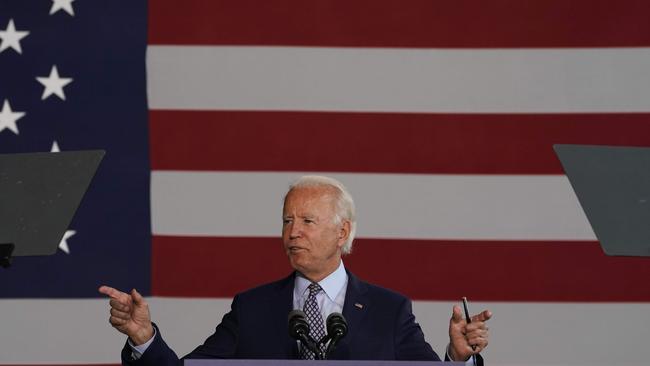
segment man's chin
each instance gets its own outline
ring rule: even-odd
[[[288,253],[289,260],[290,264],[294,269],[298,271],[303,272],[306,267],[308,266],[308,262],[306,257],[302,251],[300,253],[292,252]]]

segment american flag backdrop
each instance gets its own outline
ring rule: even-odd
[[[490,346],[483,355],[493,365],[648,365],[645,353],[650,337],[650,259],[605,257],[551,148],[556,143],[650,146],[650,2],[642,0],[451,0],[311,0],[76,0],[0,0],[0,153],[105,148],[108,153],[56,255],[43,258],[16,258],[12,269],[0,271],[0,364],[116,364],[125,338],[108,325],[108,302],[96,292],[101,284],[144,292],[168,343],[180,354],[188,352],[212,332],[238,291],[285,276],[290,270],[280,242],[282,197],[290,181],[307,172],[338,177],[350,190],[358,207],[358,238],[345,266],[364,279],[401,292],[414,299],[414,311],[432,346],[443,353],[452,303],[467,295],[472,310],[492,309]]]

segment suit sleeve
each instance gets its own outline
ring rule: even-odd
[[[236,295],[231,306],[231,311],[224,315],[221,323],[216,327],[215,331],[205,342],[183,358],[184,359],[232,358],[236,356],[238,333],[238,315],[237,311],[238,297]],[[166,343],[162,337],[160,329],[154,324],[156,328],[156,334],[153,342],[137,361],[132,355],[132,351],[127,342],[122,351],[122,364],[129,366],[181,366],[182,362],[171,348]]]
[[[397,315],[395,327],[395,351],[397,360],[423,360],[440,361],[439,357],[431,347],[425,340],[424,335],[412,312],[411,300],[404,298]]]
[[[468,361],[465,361],[465,364],[469,366],[484,366],[484,361],[483,357],[479,354],[476,354],[476,364],[474,365],[470,358]],[[446,362],[450,362],[452,361],[449,356],[448,352],[446,350],[445,354],[445,358],[444,361]],[[459,361],[454,361],[457,362]]]
[[[153,342],[141,356],[139,359],[135,359],[130,346],[126,341],[121,353],[122,364],[130,366],[180,366],[182,363],[174,352],[166,343],[163,339],[159,328],[154,324],[156,331]]]

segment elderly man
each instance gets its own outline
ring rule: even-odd
[[[427,342],[411,310],[411,302],[403,296],[389,290],[363,282],[344,268],[341,256],[350,252],[356,228],[354,202],[342,183],[330,178],[318,176],[305,176],[293,183],[284,199],[282,236],[285,251],[295,272],[284,279],[246,291],[235,296],[230,312],[225,315],[213,334],[185,358],[249,358],[272,359],[314,358],[314,354],[289,336],[287,330],[287,314],[293,309],[304,309],[309,319],[311,336],[318,340],[324,333],[323,319],[333,312],[341,312],[348,321],[349,331],[331,355],[332,359],[403,360],[441,360]],[[175,353],[165,344],[160,331],[151,321],[147,303],[135,289],[128,294],[103,285],[98,291],[110,297],[110,323],[119,331],[127,335],[128,339],[122,353],[123,365],[177,365],[181,363]],[[492,315],[488,310],[473,317],[470,324],[466,323],[459,307],[454,306],[449,325],[450,342],[445,357],[449,360],[472,362],[473,356],[488,345],[488,329],[485,323]]]

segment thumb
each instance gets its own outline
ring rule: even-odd
[[[463,315],[460,306],[456,305],[454,305],[453,308],[451,320],[452,323],[459,323],[463,321]]]
[[[133,290],[132,288],[131,295],[132,297],[135,305],[139,305],[143,304],[144,300],[143,296],[134,288]]]

